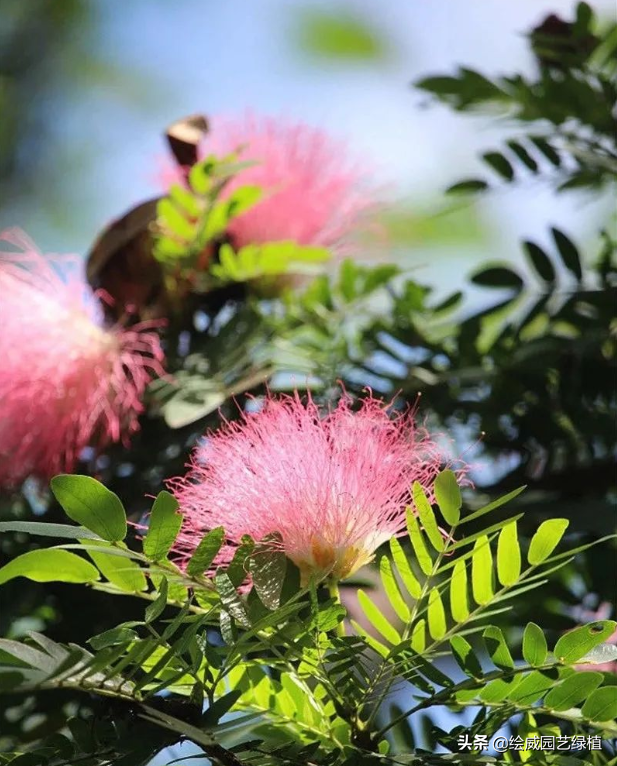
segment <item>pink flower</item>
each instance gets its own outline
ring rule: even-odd
[[[142,327],[105,329],[99,320],[96,300],[83,280],[72,273],[62,277],[55,266],[53,257],[45,258],[28,237],[18,230],[7,230],[0,234],[4,247],[0,252],[0,472],[0,486],[17,485],[30,475],[46,478],[73,468],[82,450],[89,445],[100,449],[138,429],[138,415],[144,410],[140,399],[153,375],[161,372],[162,353],[157,334]],[[55,258],[62,267],[79,264],[75,259]]]
[[[364,172],[350,162],[345,147],[320,130],[305,125],[246,114],[243,118],[215,118],[210,132],[200,148],[201,158],[211,155],[222,157],[238,151],[240,160],[256,163],[241,171],[226,187],[226,195],[242,185],[259,185],[265,194],[257,204],[233,220],[228,231],[237,250],[248,244],[292,240],[300,244],[325,247],[339,253],[346,253],[353,243],[353,234],[366,223],[370,213],[377,207],[372,194],[363,186]],[[163,177],[167,184],[179,180],[178,173],[164,172]]]
[[[432,498],[434,479],[446,462],[440,449],[423,428],[416,424],[412,412],[390,416],[388,406],[370,396],[362,400],[358,411],[352,411],[350,398],[344,397],[335,409],[322,414],[310,398],[305,405],[298,395],[267,399],[259,413],[243,414],[239,422],[227,423],[196,448],[188,476],[170,481],[185,517],[179,540],[179,553],[188,557],[206,531],[223,525],[230,545],[236,545],[246,533],[257,540],[278,531],[283,551],[300,569],[305,579],[311,574],[343,580],[372,560],[377,547],[405,530],[405,510],[413,481],[418,481]],[[228,560],[229,550],[220,560]]]

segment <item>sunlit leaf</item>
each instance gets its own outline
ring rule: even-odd
[[[139,564],[129,558],[119,556],[114,553],[105,553],[105,548],[110,546],[104,542],[90,541],[87,553],[107,580],[114,585],[124,591],[131,592],[139,592],[147,589],[147,583],[146,578]],[[100,553],[94,548],[101,547]]]
[[[610,721],[617,718],[617,686],[612,685],[593,691],[582,707],[582,714],[588,718],[595,721]]]
[[[509,669],[514,667],[514,661],[512,657],[505,638],[500,628],[496,626],[489,626],[481,633],[489,655],[495,665],[500,668]]]
[[[450,643],[453,653],[455,659],[463,671],[468,675],[475,678],[479,678],[483,675],[481,666],[477,657],[468,641],[463,637],[459,635],[455,635],[450,639]]]
[[[410,617],[410,610],[401,593],[390,561],[387,556],[382,556],[380,563],[380,574],[383,585],[390,602],[397,615],[403,622],[407,622]]]
[[[358,601],[364,613],[371,624],[386,640],[393,644],[398,644],[401,640],[399,634],[384,615],[365,592],[360,589],[357,594]]]
[[[416,481],[413,485],[413,501],[421,523],[423,528],[436,551],[442,551],[444,548],[444,540],[439,530],[435,516],[430,503],[421,485]]]
[[[174,542],[182,524],[182,516],[178,511],[179,505],[175,497],[168,492],[162,490],[157,496],[153,505],[149,520],[148,530],[143,542],[144,554],[154,561],[158,561],[166,557]]]
[[[559,661],[570,664],[582,658],[595,647],[606,641],[617,628],[617,622],[610,620],[605,620],[587,624],[569,631],[559,638],[554,649],[555,656]]]
[[[27,552],[16,557],[0,569],[0,585],[20,576],[38,582],[57,582],[80,583],[94,582],[99,579],[98,570],[90,563],[79,556],[68,551],[51,549],[41,549]]]
[[[116,494],[91,477],[80,475],[58,475],[51,480],[51,490],[67,515],[75,522],[84,526],[106,541],[123,541],[127,533],[126,515],[122,503]]]
[[[436,640],[440,639],[446,634],[446,623],[445,612],[440,594],[437,588],[433,588],[429,593],[428,606],[428,626],[431,637]]]
[[[472,588],[474,599],[478,604],[482,605],[487,603],[492,599],[493,595],[492,575],[493,565],[491,550],[488,538],[485,535],[478,538],[474,545],[474,550],[472,558]]]
[[[544,633],[540,627],[531,621],[527,625],[524,631],[522,647],[523,657],[530,665],[537,666],[543,665],[546,660],[548,649],[546,639]]]
[[[462,502],[460,490],[456,477],[453,471],[447,469],[438,474],[435,480],[434,487],[435,497],[440,510],[446,522],[452,526],[458,524]]]
[[[544,706],[557,711],[561,711],[568,710],[587,698],[601,683],[603,679],[602,673],[597,672],[577,672],[561,682],[549,692],[544,701]]]
[[[395,537],[390,540],[390,548],[394,564],[405,586],[410,594],[414,598],[419,598],[421,594],[422,589],[418,580],[413,572],[403,549],[400,543]]]
[[[187,565],[187,574],[192,577],[201,576],[210,568],[223,543],[224,537],[224,531],[222,527],[217,527],[206,534],[199,543]]]
[[[555,518],[543,522],[538,529],[531,540],[528,552],[528,562],[532,565],[536,565],[541,563],[549,557],[558,544],[569,524],[568,519],[559,519]]]
[[[505,525],[499,535],[497,553],[497,569],[499,581],[502,585],[507,586],[514,584],[519,578],[521,570],[521,555],[518,539],[516,522],[514,521]]]
[[[297,45],[299,49],[315,57],[352,63],[359,62],[381,60],[387,55],[389,48],[387,41],[378,33],[374,25],[370,24],[361,17],[347,10],[318,8],[305,8],[298,14],[297,25]]]

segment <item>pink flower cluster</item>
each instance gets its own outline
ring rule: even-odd
[[[392,414],[384,403],[370,396],[360,401],[358,411],[352,411],[352,402],[345,396],[335,409],[322,413],[310,397],[304,404],[298,395],[267,399],[261,411],[243,415],[239,422],[226,423],[221,430],[208,434],[203,444],[195,450],[189,475],[170,481],[185,517],[179,540],[179,554],[189,557],[205,532],[222,524],[230,546],[222,560],[227,559],[244,534],[258,540],[278,531],[283,551],[300,569],[305,579],[312,574],[338,580],[348,577],[372,559],[377,547],[405,530],[405,511],[413,482],[417,480],[432,498],[434,479],[447,462],[443,452],[423,428],[417,425],[412,412]]]
[[[349,161],[345,148],[323,131],[306,125],[247,114],[244,118],[213,118],[211,130],[200,148],[201,158],[212,155],[222,157],[239,152],[239,160],[253,163],[233,178],[225,189],[227,195],[241,185],[256,185],[262,188],[264,196],[258,203],[231,221],[229,233],[236,249],[249,244],[292,240],[300,244],[329,248],[344,255],[352,247],[354,234],[365,225],[376,208],[374,195],[364,183],[364,170]],[[180,180],[177,171],[164,171],[162,180],[166,186]]]
[[[96,300],[83,280],[66,269],[77,265],[73,259],[44,257],[31,240],[18,230],[7,230],[0,234],[3,247],[0,251],[0,398],[0,487],[17,485],[30,475],[46,479],[62,471],[71,471],[85,446],[103,447],[138,429],[138,416],[143,410],[141,399],[146,387],[154,375],[161,373],[163,355],[157,334],[144,326],[105,329],[99,320]]]

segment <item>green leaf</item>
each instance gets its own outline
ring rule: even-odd
[[[512,181],[514,177],[514,170],[510,162],[506,158],[505,156],[498,152],[487,152],[482,155],[483,160],[499,175],[508,181]]]
[[[88,541],[92,548],[88,548],[87,552],[106,579],[121,590],[128,592],[140,592],[147,589],[147,582],[144,574],[139,564],[127,557],[115,555],[115,553],[104,553],[105,548],[109,547],[108,543],[100,541],[101,553],[93,549],[97,541]]]
[[[197,163],[190,169],[188,180],[191,188],[197,195],[204,196],[212,189],[212,158],[208,158]]]
[[[104,648],[132,642],[138,638],[138,634],[133,630],[125,626],[119,626],[119,627],[108,630],[89,639],[88,642],[96,652]]]
[[[458,623],[464,622],[469,617],[468,598],[467,590],[468,584],[466,561],[459,559],[454,565],[450,583],[450,609],[453,619]]]
[[[501,584],[505,586],[509,586],[513,584],[518,580],[521,570],[521,556],[517,533],[517,527],[516,520],[505,525],[499,535],[497,553],[497,566],[498,578]]]
[[[222,545],[224,538],[224,531],[223,527],[217,527],[206,534],[200,542],[188,563],[186,573],[191,577],[200,577],[209,569],[212,564]]]
[[[483,631],[482,635],[489,655],[496,666],[503,669],[509,669],[514,668],[514,661],[509,650],[507,643],[501,629],[496,626],[489,626]]]
[[[617,718],[617,686],[612,685],[593,691],[585,703],[582,708],[582,712],[585,717],[594,721],[609,721]]]
[[[233,190],[226,199],[229,218],[236,217],[245,212],[259,202],[263,195],[263,191],[261,187],[256,185],[243,185]]]
[[[493,598],[492,575],[493,564],[490,545],[488,537],[484,535],[478,538],[474,545],[474,551],[472,557],[472,590],[475,602],[481,605],[488,603]]]
[[[410,595],[414,598],[419,598],[422,592],[420,584],[413,572],[403,549],[397,538],[390,539],[390,548],[394,564],[402,580]]]
[[[383,657],[387,657],[390,653],[390,649],[371,635],[358,623],[353,618],[350,622],[357,634],[365,639],[368,645],[376,652]]]
[[[197,219],[200,215],[201,211],[201,207],[195,196],[187,189],[177,184],[172,184],[168,190],[169,199],[174,202],[177,207],[183,209],[186,214],[191,217]]]
[[[0,653],[8,655],[13,660],[17,659],[17,663],[9,663],[18,667],[28,666],[46,672],[52,672],[57,664],[58,659],[43,651],[19,641],[7,639],[0,639]],[[2,660],[3,665],[9,664],[3,655]]]
[[[565,267],[580,281],[582,278],[582,269],[580,256],[576,247],[568,237],[562,231],[552,227],[551,231],[560,256]]]
[[[380,563],[380,576],[387,596],[394,610],[401,621],[408,622],[410,618],[410,610],[401,593],[390,561],[387,556],[382,556]]]
[[[428,626],[431,637],[436,640],[442,639],[446,632],[446,622],[445,613],[441,596],[437,588],[433,588],[429,593],[428,606]]]
[[[540,564],[549,557],[558,544],[569,524],[568,519],[562,519],[557,518],[550,519],[542,523],[532,538],[529,548],[527,557],[529,564],[534,565]]]
[[[281,601],[281,595],[287,567],[287,561],[283,552],[272,547],[274,542],[260,541],[254,552],[249,558],[248,562],[254,588],[264,606],[271,610],[277,609]]]
[[[54,523],[42,522],[18,521],[11,521],[7,522],[0,522],[0,533],[5,532],[15,532],[47,537],[77,539],[101,539],[99,536],[88,530],[85,527]]]
[[[525,148],[519,143],[513,140],[510,140],[506,142],[509,148],[526,167],[534,173],[538,171],[538,164]]]
[[[463,637],[459,635],[454,635],[450,640],[450,644],[453,652],[454,658],[465,673],[473,678],[481,678],[483,675],[482,669],[478,659],[468,641]]]
[[[479,699],[488,704],[492,704],[503,701],[514,689],[521,681],[520,677],[516,676],[508,681],[501,678],[495,679],[487,684],[482,689],[477,695]]]
[[[574,629],[561,636],[555,645],[554,653],[557,660],[567,664],[571,664],[582,658],[595,647],[608,640],[617,627],[617,622],[610,620],[604,620],[591,623]]]
[[[395,645],[400,643],[401,638],[398,632],[390,623],[386,617],[363,590],[359,589],[357,593],[358,602],[368,620],[375,629],[390,643]]]
[[[331,8],[305,8],[298,18],[298,39],[295,47],[313,56],[337,61],[360,62],[384,59],[388,51],[387,41],[377,33],[374,25],[361,17],[347,10]]]
[[[524,630],[522,646],[522,650],[523,656],[526,662],[533,666],[541,666],[546,660],[548,649],[546,639],[544,633],[540,627],[533,622],[529,622]]]
[[[188,221],[183,212],[168,198],[161,198],[157,205],[157,215],[164,228],[180,239],[189,241],[194,237],[196,229],[196,223]]]
[[[328,632],[335,629],[347,616],[347,610],[340,604],[336,603],[332,603],[324,608],[320,607],[314,618],[314,625],[317,630],[321,632]]]
[[[159,561],[165,558],[175,541],[182,524],[183,517],[178,511],[179,504],[174,496],[166,491],[161,491],[156,498],[153,505],[149,521],[148,531],[143,541],[143,550],[145,555],[153,561]]]
[[[90,530],[103,539],[114,542],[121,541],[126,537],[127,531],[126,515],[122,504],[117,495],[89,476],[75,475],[58,475],[51,480],[51,490],[69,518]]]
[[[603,643],[595,647],[581,658],[580,663],[588,664],[592,665],[597,664],[603,664],[609,662],[613,662],[617,660],[617,645],[610,643]]]
[[[68,551],[51,549],[42,549],[27,552],[13,559],[0,569],[0,585],[21,576],[36,582],[53,582],[84,583],[93,582],[99,579],[99,573],[93,565],[84,559]]]
[[[432,572],[433,563],[425,542],[424,537],[420,529],[416,518],[411,510],[407,509],[406,517],[408,530],[413,549],[421,569],[424,574],[430,575]]]
[[[524,705],[531,705],[538,700],[553,686],[554,682],[549,676],[536,670],[523,677],[522,681],[508,694],[508,699],[513,702],[517,702]]]
[[[425,650],[426,644],[426,622],[424,618],[420,618],[414,625],[411,638],[411,646],[414,651],[421,653]]]
[[[551,260],[541,248],[533,242],[529,241],[524,241],[523,246],[534,269],[537,273],[545,282],[552,283],[555,281],[555,271]]]
[[[460,489],[457,482],[456,476],[453,471],[446,469],[439,474],[435,480],[434,487],[435,497],[440,510],[446,522],[452,526],[458,524],[460,517],[460,511],[462,504]]]
[[[559,166],[561,163],[561,159],[559,154],[545,138],[541,137],[533,137],[529,136],[530,140],[544,156],[547,159],[555,166]]]
[[[238,689],[234,689],[221,696],[210,705],[201,718],[201,726],[207,729],[216,726],[220,719],[230,711],[242,695],[242,691]]]
[[[489,184],[485,181],[480,179],[468,179],[447,187],[446,193],[451,194],[464,194],[478,192],[486,190]]]
[[[163,576],[158,583],[158,588],[159,592],[156,598],[145,610],[145,621],[147,624],[152,622],[158,618],[162,613],[167,605],[168,593],[168,580]]]
[[[552,689],[546,697],[544,702],[544,706],[556,711],[563,711],[568,710],[587,698],[602,682],[604,676],[598,672],[586,672],[580,671],[575,673],[567,678]]]
[[[240,598],[234,585],[227,574],[222,570],[219,569],[215,574],[215,582],[217,591],[221,598],[221,602],[226,612],[238,622],[242,626],[246,628],[250,628],[250,621],[244,604]]]
[[[439,552],[444,549],[444,541],[438,527],[434,512],[428,499],[421,485],[417,481],[413,483],[413,501],[421,522],[422,526],[435,550]]]
[[[471,281],[475,284],[485,287],[504,289],[506,288],[520,291],[524,285],[522,278],[515,272],[511,269],[506,267],[497,266],[480,269],[471,276]]]
[[[225,568],[225,572],[235,587],[238,587],[246,580],[249,567],[249,559],[255,548],[255,543],[249,535],[242,536],[240,545],[236,549],[234,555],[231,561]]]

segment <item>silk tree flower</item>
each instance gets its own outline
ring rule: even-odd
[[[263,189],[263,198],[251,208],[232,220],[228,232],[236,249],[251,244],[291,240],[302,245],[325,247],[337,254],[347,255],[353,248],[354,234],[369,222],[377,206],[374,192],[365,183],[365,171],[350,160],[346,147],[321,130],[302,124],[248,114],[240,118],[213,118],[211,129],[199,149],[200,158],[212,155],[220,157],[239,152],[239,160],[255,163],[239,172],[225,188],[225,195],[244,185],[257,185]],[[161,176],[166,185],[179,181],[179,173],[165,169]]]
[[[260,411],[243,415],[238,422],[227,422],[196,448],[188,475],[169,482],[185,518],[178,540],[178,553],[187,558],[207,531],[223,525],[231,550],[246,534],[257,540],[278,532],[282,550],[298,566],[305,581],[312,575],[335,580],[345,579],[372,560],[377,548],[392,537],[403,533],[406,524],[405,511],[413,482],[418,481],[432,500],[435,475],[448,463],[438,445],[415,420],[413,411],[391,415],[389,406],[371,396],[362,399],[356,412],[349,397],[344,397],[335,409],[322,413],[310,398],[304,404],[297,393],[293,396],[269,397]],[[224,552],[220,562],[229,561],[230,549]],[[462,465],[457,473],[463,477],[467,469]]]
[[[0,359],[0,486],[15,486],[31,475],[46,479],[60,472],[71,471],[84,448],[90,446],[100,449],[129,435],[138,428],[138,416],[143,410],[142,395],[152,377],[162,372],[162,352],[157,334],[143,324],[127,329],[118,326],[108,329],[103,326],[96,298],[82,279],[76,275],[77,259],[43,256],[29,238],[17,229],[0,232]]]

